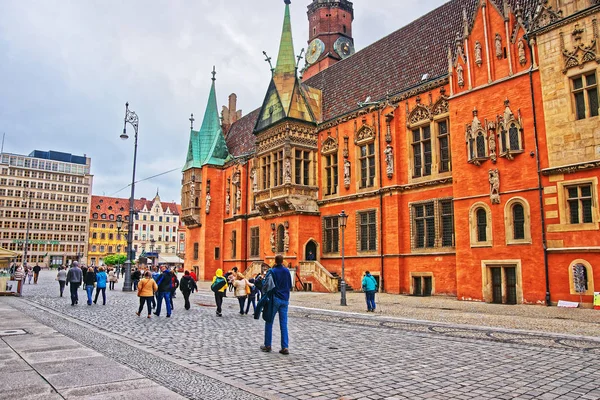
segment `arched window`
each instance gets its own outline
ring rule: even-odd
[[[469,214],[470,236],[470,243],[471,247],[487,247],[492,246],[492,214],[489,205],[483,202],[477,202],[470,207]]]
[[[523,206],[519,202],[513,206],[512,210],[513,218],[513,239],[525,239],[525,219]]]
[[[513,197],[507,201],[504,212],[505,226],[506,244],[531,244],[530,221],[530,212],[529,205],[526,199],[521,197]]]
[[[594,295],[594,278],[592,265],[587,261],[583,259],[576,259],[571,262],[568,269],[569,278],[570,294],[577,295]]]
[[[479,208],[476,213],[477,223],[477,242],[487,242],[487,214],[485,209]]]
[[[279,225],[278,228],[277,233],[278,231],[277,238],[277,251],[281,253],[282,252],[284,252],[284,243],[285,229],[283,225]]]
[[[509,146],[511,151],[517,151],[522,150],[520,140],[520,133],[518,128],[517,128],[516,124],[512,123],[510,126],[509,131]]]

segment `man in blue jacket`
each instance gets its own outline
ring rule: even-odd
[[[162,273],[158,278],[156,282],[158,287],[157,295],[157,305],[156,312],[153,313],[157,316],[160,315],[162,303],[163,299],[164,299],[167,311],[166,317],[169,318],[172,312],[170,299],[171,295],[171,280],[172,276],[170,271],[166,269],[163,265],[161,268]]]
[[[279,314],[279,321],[281,333],[281,348],[280,353],[285,355],[289,354],[288,331],[287,324],[290,293],[292,286],[290,271],[283,264],[283,256],[278,254],[275,258],[275,266],[270,270],[266,280],[272,280],[274,285],[273,294],[273,302],[270,316],[265,323],[265,331],[264,344],[260,349],[265,352],[271,352],[272,334],[274,318],[277,313]],[[268,283],[266,286],[269,287]]]

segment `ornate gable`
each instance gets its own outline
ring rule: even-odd
[[[324,154],[330,154],[338,151],[338,140],[335,138],[329,135],[323,142],[321,148],[321,153]]]
[[[576,67],[581,67],[586,63],[592,61],[600,62],[600,58],[598,58],[597,47],[598,30],[596,18],[592,22],[592,30],[591,35],[587,33],[588,42],[586,43],[582,40],[585,29],[576,23],[570,37],[571,49],[566,49],[564,35],[561,31],[560,37],[561,41],[561,46],[564,63],[563,73],[566,73],[570,69]]]

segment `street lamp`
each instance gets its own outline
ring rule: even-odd
[[[27,261],[28,244],[29,240],[29,228],[30,224],[31,204],[31,199],[33,198],[34,194],[34,193],[30,191],[28,192],[23,192],[23,198],[28,199],[28,213],[26,230],[24,246],[23,253],[23,261],[22,263],[24,266]]]
[[[132,251],[133,234],[134,204],[135,178],[137,152],[138,134],[139,118],[135,112],[129,110],[129,104],[126,102],[126,109],[123,132],[120,136],[121,139],[125,140],[129,137],[126,132],[126,127],[128,122],[135,130],[134,145],[133,170],[131,188],[131,193],[130,197],[127,238],[127,258],[125,262],[125,269],[123,291],[127,292],[132,291],[131,270],[131,264],[133,260],[131,259]]]
[[[344,253],[344,234],[347,222],[348,216],[343,209],[338,216],[338,225],[341,229],[342,233],[341,248],[341,262],[342,278],[340,286],[341,294],[341,306],[347,306],[346,297],[346,287],[345,276]]]

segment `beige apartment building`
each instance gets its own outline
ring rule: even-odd
[[[25,249],[27,245],[26,262],[43,266],[71,263],[77,259],[87,264],[88,223],[93,177],[90,173],[91,158],[61,152],[35,150],[28,155],[5,153],[0,154],[0,247],[19,252],[16,262],[22,262]]]

